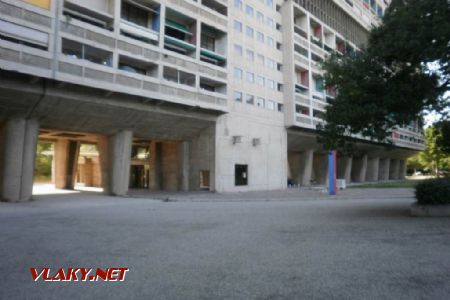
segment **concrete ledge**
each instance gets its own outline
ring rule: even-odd
[[[450,217],[450,204],[448,205],[418,205],[417,203],[413,203],[410,208],[410,212],[411,216],[418,217]]]

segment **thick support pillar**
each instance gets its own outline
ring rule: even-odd
[[[189,142],[186,142],[186,141],[179,144],[180,169],[180,177],[179,182],[181,183],[180,186],[180,190],[183,191],[188,191],[189,189],[189,184],[190,164],[190,160],[189,162],[190,154],[190,147]]]
[[[109,182],[110,176],[110,171],[109,166],[110,168],[109,159],[110,154],[109,147],[109,141],[108,137],[104,136],[99,136],[98,138],[97,149],[99,153],[100,166],[101,180],[101,185],[103,189],[103,193],[108,194],[112,193],[111,192],[111,187]]]
[[[299,152],[289,152],[288,155],[288,172],[287,176],[290,180],[292,184],[296,185],[301,183],[300,161],[301,155]]]
[[[380,160],[379,175],[379,180],[381,181],[385,181],[389,180],[390,168],[390,160],[389,158],[385,158]]]
[[[351,176],[352,164],[353,160],[352,157],[347,156],[337,157],[338,172],[337,175],[339,180],[340,179],[345,179],[346,183],[350,183],[351,181]]]
[[[78,161],[80,146],[80,142],[76,141],[64,140],[58,140],[55,144],[55,150],[54,148],[55,158],[55,187],[61,189],[74,189],[75,185]]]
[[[326,185],[328,180],[328,156],[327,154],[323,154],[317,153],[319,154],[314,155],[313,162],[313,175],[314,183],[317,184],[322,185]]]
[[[352,171],[352,177],[353,181],[360,182],[364,182],[366,177],[367,167],[367,162],[368,158],[367,155],[364,155],[358,158],[354,158],[353,162]]]
[[[399,179],[401,180],[405,179],[405,178],[407,171],[407,167],[406,160],[400,160],[399,175]]]
[[[399,179],[400,167],[400,161],[397,159],[392,159],[390,163],[391,164],[390,169],[389,175],[389,179],[393,180],[397,180]]]
[[[32,195],[34,168],[35,163],[36,149],[38,138],[39,124],[36,120],[14,119],[8,121],[3,129],[1,145],[2,149],[0,157],[1,161],[0,166],[0,199],[6,201],[25,201],[30,200]]]
[[[314,151],[312,150],[307,150],[300,154],[300,176],[299,181],[302,186],[310,186],[311,184],[311,180],[313,167]]]
[[[375,158],[370,158],[367,163],[367,167],[366,180],[369,181],[378,181],[379,173],[379,164],[380,162],[379,157],[373,157]]]
[[[132,131],[128,130],[123,130],[110,137],[109,142],[109,164],[110,178],[109,182],[110,186],[110,194],[118,196],[123,196],[127,194],[129,185],[130,167],[131,156],[132,140]]]

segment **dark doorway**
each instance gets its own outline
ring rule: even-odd
[[[248,185],[248,165],[244,165],[236,164],[235,167],[235,185],[238,186],[244,186]]]

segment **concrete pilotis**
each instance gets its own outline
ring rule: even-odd
[[[110,137],[109,144],[110,151],[109,154],[110,190],[110,194],[118,196],[123,196],[127,194],[129,185],[130,167],[132,140],[133,135],[131,130],[123,130],[118,132],[114,135]]]
[[[379,157],[373,157],[375,158],[370,158],[367,163],[367,167],[366,180],[369,181],[378,181],[379,175],[379,167],[380,161]]]
[[[353,160],[352,157],[346,156],[341,156],[343,157],[338,157],[337,161],[338,167],[338,179],[345,179],[346,183],[350,183],[351,181],[351,176],[352,164]]]
[[[37,142],[38,140],[39,124],[36,120],[14,119],[8,121],[4,127],[2,136],[3,138],[2,145],[0,169],[0,199],[6,201],[26,201],[31,199],[32,193],[34,169]]]
[[[80,147],[80,142],[76,141],[64,140],[60,140],[56,141],[54,150],[55,170],[55,187],[61,189],[74,189],[75,184],[77,167]]]
[[[300,166],[299,170],[300,174],[300,184],[303,186],[310,186],[311,184],[311,180],[313,168],[314,151],[312,150],[307,150],[300,154]]]
[[[99,155],[101,174],[101,183],[103,190],[103,191],[106,195],[111,193],[110,178],[110,173],[109,166],[110,168],[109,159],[110,154],[109,147],[109,141],[108,137],[104,136],[100,136],[99,138],[98,136],[97,148]]]
[[[189,189],[189,178],[190,170],[189,165],[190,151],[189,142],[183,141],[185,142],[180,143],[179,146],[179,155],[181,162],[180,178],[181,186],[181,190],[184,191],[188,191]]]
[[[397,159],[392,159],[390,163],[391,164],[389,174],[389,179],[395,180],[399,179],[400,165],[400,161]]]
[[[388,158],[383,158],[385,159],[380,159],[379,170],[379,180],[381,181],[385,181],[389,180],[390,164],[390,159]]]
[[[406,160],[400,160],[399,175],[399,179],[403,180],[403,178],[404,180],[407,172],[407,165]]]
[[[367,155],[362,155],[361,157],[353,159],[352,174],[352,179],[357,182],[364,182],[366,178],[367,167],[367,163],[368,159]]]

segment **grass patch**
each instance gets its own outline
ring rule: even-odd
[[[405,180],[401,181],[389,182],[369,183],[358,185],[354,185],[347,187],[350,188],[414,188],[417,184],[421,182],[423,180]]]

